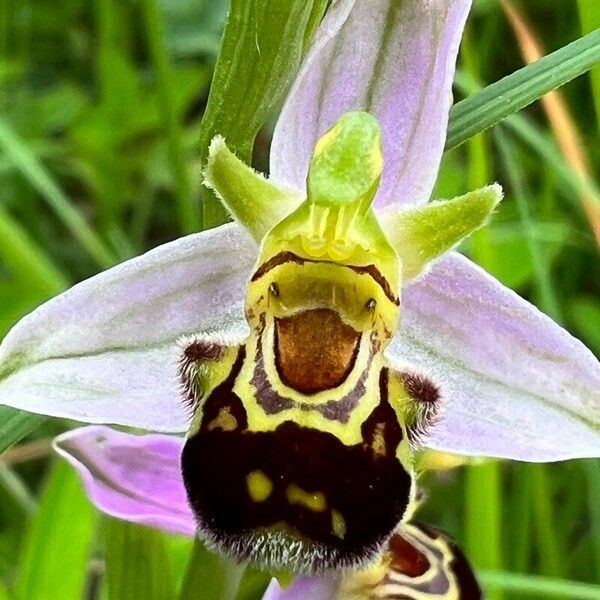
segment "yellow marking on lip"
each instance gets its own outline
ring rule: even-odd
[[[344,518],[340,512],[333,509],[331,513],[332,523],[332,529],[335,536],[341,539],[344,539],[347,529],[346,522]]]
[[[218,428],[224,431],[233,431],[237,428],[238,424],[236,419],[231,413],[229,407],[221,408],[216,418],[211,421],[207,426],[207,430],[211,431]]]
[[[375,453],[379,455],[386,455],[385,430],[385,423],[378,423],[376,426],[372,442],[372,448]]]
[[[287,498],[290,504],[299,504],[315,512],[321,512],[325,510],[326,506],[325,494],[318,492],[317,493],[307,492],[295,484],[292,484],[287,487],[286,494]]]
[[[254,502],[264,502],[271,494],[273,489],[273,485],[270,479],[260,470],[256,470],[247,475],[246,480],[249,495]]]

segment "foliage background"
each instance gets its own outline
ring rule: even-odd
[[[190,224],[179,208],[185,195],[200,201],[200,127],[228,3],[224,0],[159,0],[155,23],[143,12],[148,3],[131,0],[0,0],[0,338],[23,315],[64,288],[111,265],[190,231]],[[40,419],[39,427],[0,457],[0,600],[186,598],[233,597],[232,586],[242,574],[186,540],[101,518],[87,501],[73,473],[50,454],[49,440],[73,424]],[[548,312],[600,354],[600,277],[598,249],[579,191],[544,159],[543,147],[553,149],[570,127],[555,129],[539,101],[522,113],[526,123],[542,130],[542,149],[526,144],[517,127],[498,126],[446,154],[435,197],[452,197],[496,179],[504,185],[507,197],[491,226],[471,239],[464,251],[516,291]],[[551,465],[491,463],[438,472],[427,477],[429,500],[421,517],[453,533],[480,570],[535,574],[600,584],[600,462],[573,461]],[[460,61],[458,97],[468,81],[493,82],[523,65],[523,58],[501,5],[495,0],[479,0],[470,19]],[[529,0],[521,5],[548,51],[555,50],[600,24],[600,9],[593,0]],[[575,80],[561,90],[573,119],[573,130],[595,176],[599,173],[600,71]],[[490,586],[492,598],[575,597],[575,587],[552,580],[543,594],[535,583],[530,591],[511,578],[513,592]],[[255,141],[255,165],[266,170],[271,128],[266,126]],[[172,68],[162,77],[152,47],[158,35],[165,41]],[[241,597],[257,597],[265,578],[250,571],[244,575]],[[600,598],[599,588],[588,587],[578,597]],[[164,111],[165,93],[172,100],[173,112]]]

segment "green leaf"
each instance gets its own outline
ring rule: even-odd
[[[105,536],[106,540],[106,574],[108,590],[108,600],[132,600],[138,598],[146,600],[173,600],[175,596],[175,589],[169,555],[163,534],[156,530],[114,519],[107,519]]]
[[[193,553],[189,561],[184,580],[178,600],[230,600],[235,597],[243,571],[243,567],[207,550],[201,540],[196,540]]]
[[[600,27],[600,13],[597,0],[577,0],[582,33],[586,34],[592,32]],[[600,130],[600,67],[595,67],[590,71],[591,85],[593,94],[596,113],[596,117],[599,130]]]
[[[28,146],[12,129],[8,122],[0,119],[0,148],[29,183],[40,195],[44,197],[49,205],[82,246],[101,267],[109,267],[115,263],[113,254],[88,224],[82,214],[70,202],[48,172]]]
[[[81,600],[85,586],[87,567],[95,531],[96,513],[86,497],[76,473],[63,461],[54,463],[47,484],[41,498],[40,508],[24,541],[20,573],[15,589],[15,599],[20,600]]]
[[[201,126],[200,142],[201,162],[205,165],[210,141],[218,134],[226,139],[229,147],[246,163],[251,162],[254,141],[260,129],[282,101],[299,67],[306,44],[307,36],[311,35],[327,4],[326,0],[232,0],[223,38],[222,48],[216,66],[207,106]],[[227,220],[227,214],[210,192],[204,194],[204,227],[210,227]]]
[[[216,136],[210,145],[208,162],[205,171],[205,184],[212,189],[231,213],[252,235],[259,242],[270,229],[298,207],[302,199],[296,192],[288,191],[278,187],[269,181],[261,174],[255,171],[238,158],[228,149],[222,137]]]
[[[459,102],[452,107],[445,150],[453,149],[478,133],[491,127],[509,115],[522,109],[548,92],[561,86],[590,69],[600,61],[600,28],[560,49],[488,86],[481,91]]]
[[[600,596],[600,585],[596,585],[556,578],[552,578],[505,572],[482,571],[478,574],[483,586],[492,589],[499,589],[516,593],[518,598],[534,596],[540,596],[544,598],[555,598],[566,597],[572,600],[598,600]]]
[[[402,264],[402,275],[404,282],[414,278],[422,272],[430,262],[452,248],[468,235],[485,223],[502,197],[502,188],[495,184],[471,192],[452,200],[433,202],[421,208],[388,212],[381,223],[390,242],[399,254]]]
[[[0,406],[0,454],[37,428],[46,418],[46,417],[32,413],[22,411],[6,406]]]

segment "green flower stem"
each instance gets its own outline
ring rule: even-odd
[[[191,557],[190,557],[179,596],[179,600],[229,600],[235,597],[245,568],[214,553],[208,551],[205,546],[200,540],[196,539]]]
[[[148,45],[156,76],[162,114],[163,124],[166,131],[172,170],[175,183],[179,218],[181,231],[185,234],[200,230],[202,225],[199,198],[195,197],[186,160],[186,153],[181,124],[177,113],[174,93],[175,85],[173,71],[168,54],[162,23],[156,0],[141,0],[141,6]]]
[[[453,106],[451,111],[446,144],[446,150],[459,146],[474,135],[491,127],[509,115],[519,111],[548,92],[557,88],[589,70],[600,61],[600,28],[546,56],[534,63],[518,70]]]
[[[532,535],[532,528],[533,484],[529,473],[531,468],[536,467],[525,463],[514,465],[514,488],[510,510],[512,517],[511,526],[510,559],[510,567],[515,571],[520,572],[529,570],[529,565]]]
[[[102,268],[112,266],[115,261],[114,254],[88,224],[83,216],[70,202],[44,167],[22,139],[15,133],[7,122],[0,117],[0,148],[35,190],[42,195],[59,218],[88,253]]]
[[[591,541],[594,554],[592,562],[595,566],[594,572],[600,574],[600,462],[596,459],[591,459],[584,462],[583,465],[586,476],[588,489],[588,503],[591,519]]]
[[[502,568],[501,527],[501,501],[502,497],[501,474],[501,465],[496,462],[489,462],[484,464],[468,466],[466,473],[466,517],[465,530],[466,550],[467,554],[477,567],[496,570]],[[501,600],[503,595],[501,590],[492,590],[489,595],[490,600]]]
[[[555,516],[553,506],[553,495],[552,484],[545,465],[533,465],[529,470],[533,488],[533,503],[531,507],[537,540],[537,546],[540,550],[539,555],[540,566],[543,574],[551,576],[562,576],[564,569],[564,562],[561,551],[561,543],[558,538]]]
[[[107,594],[108,600],[130,600],[134,599],[155,600],[173,600],[175,596],[175,585],[172,573],[171,557],[169,553],[164,534],[157,530],[110,518],[105,520],[106,568]]]
[[[498,589],[516,593],[519,597],[540,595],[545,598],[556,598],[567,597],[571,600],[598,600],[600,596],[600,585],[596,585],[562,579],[503,572],[487,571],[479,571],[479,577],[485,587],[489,589]]]

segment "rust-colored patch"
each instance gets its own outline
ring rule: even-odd
[[[390,565],[393,570],[404,575],[411,577],[418,577],[424,574],[430,568],[430,564],[426,556],[399,534],[394,534],[389,541],[389,548],[392,560]]]
[[[275,344],[277,369],[282,380],[285,384],[305,394],[311,394],[338,386],[346,379],[353,367],[359,347],[360,333],[344,323],[337,313],[329,309],[316,309],[305,311],[291,317],[276,320],[276,337]]]

